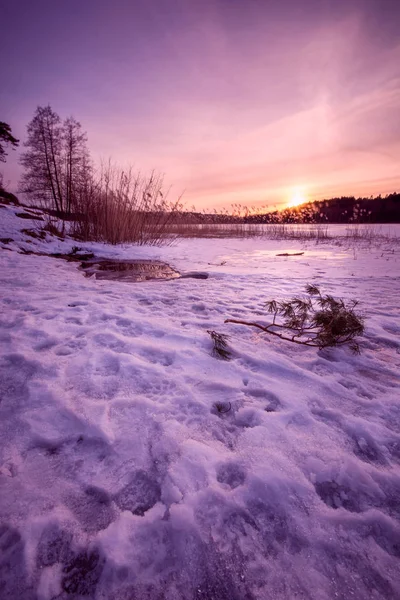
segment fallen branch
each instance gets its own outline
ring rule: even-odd
[[[271,324],[267,326],[263,326],[257,323],[231,319],[226,319],[223,323],[229,323],[240,324],[252,327],[255,327],[265,332],[278,337],[285,340],[291,341],[295,343],[316,347],[319,347],[318,344],[309,343],[293,339],[293,337],[297,336],[287,337],[274,331],[270,329],[271,325],[275,327],[280,325],[275,325]]]
[[[301,345],[320,348],[349,344],[355,353],[359,353],[359,344],[354,340],[356,336],[361,335],[364,331],[363,317],[354,310],[357,305],[357,301],[351,301],[347,304],[341,299],[336,299],[329,295],[321,295],[320,290],[314,285],[307,285],[306,290],[308,297],[295,297],[288,301],[279,302],[272,300],[266,304],[267,311],[273,315],[273,322],[265,326],[255,322],[233,319],[226,319],[224,323],[234,323],[256,328],[264,332],[284,340]],[[280,318],[281,322],[277,323],[276,318]]]

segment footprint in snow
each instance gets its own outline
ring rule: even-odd
[[[36,555],[36,562],[38,567],[41,568],[53,565],[57,563],[64,563],[71,557],[72,553],[70,548],[72,539],[72,534],[62,529],[56,524],[49,524],[44,529],[39,540]]]
[[[112,508],[111,499],[105,490],[94,486],[89,486],[83,491],[67,495],[65,501],[67,506],[73,513],[80,523],[84,531],[91,533],[99,531],[107,528],[115,518],[115,510]]]
[[[105,348],[107,348],[116,352],[123,353],[128,352],[127,346],[125,342],[116,336],[110,333],[101,333],[94,335],[93,340],[96,345]]]
[[[238,464],[234,462],[229,462],[221,464],[217,467],[217,481],[220,483],[228,486],[232,489],[244,484],[246,477],[246,473],[244,469]]]
[[[63,567],[61,584],[64,591],[70,596],[74,598],[95,598],[96,588],[103,570],[104,564],[104,560],[97,549],[96,549],[83,551],[73,556]]]
[[[261,388],[252,388],[248,389],[247,386],[244,391],[245,395],[254,401],[258,401],[264,405],[264,410],[267,412],[274,412],[278,410],[281,405],[279,398],[272,392]]]
[[[152,364],[158,364],[164,366],[171,366],[175,361],[175,352],[164,352],[154,349],[147,349],[149,350],[144,350],[140,352],[140,356],[147,361]]]
[[[0,592],[1,598],[8,599],[28,600],[37,596],[31,588],[28,583],[24,546],[23,540],[18,530],[8,524],[4,524],[0,526]]]
[[[161,489],[159,483],[145,471],[139,470],[132,475],[130,482],[117,493],[114,497],[115,502],[120,509],[129,511],[135,515],[142,516],[159,501],[161,500]]]

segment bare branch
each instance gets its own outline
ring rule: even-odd
[[[354,341],[356,336],[363,334],[364,330],[363,317],[354,311],[357,301],[352,301],[347,304],[342,298],[336,299],[330,295],[322,296],[317,286],[307,285],[306,290],[309,296],[308,298],[294,297],[289,301],[279,302],[272,300],[266,304],[267,312],[273,312],[273,322],[266,325],[254,322],[232,319],[227,319],[224,323],[234,323],[256,328],[266,333],[300,345],[322,348],[348,344],[354,352],[359,352],[359,344]],[[280,324],[276,322],[278,316],[281,320]]]

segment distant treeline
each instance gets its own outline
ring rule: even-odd
[[[343,197],[309,203],[293,208],[262,214],[245,216],[243,220],[247,223],[272,223],[276,222],[287,223],[356,223],[400,223],[400,194],[396,192],[383,197],[367,198]]]
[[[266,223],[379,223],[400,223],[400,194],[393,193],[384,197],[368,198],[342,197],[312,202],[295,207],[271,212],[259,213],[249,210],[244,207],[234,207],[231,211],[227,210],[219,212],[215,211],[211,213],[194,211],[181,211],[174,215],[174,221],[190,224],[199,224],[212,223],[216,224],[239,223],[259,224]]]

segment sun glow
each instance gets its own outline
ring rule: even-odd
[[[303,190],[299,189],[295,189],[292,194],[290,199],[287,205],[287,208],[293,208],[298,206],[307,202],[307,198]]]

